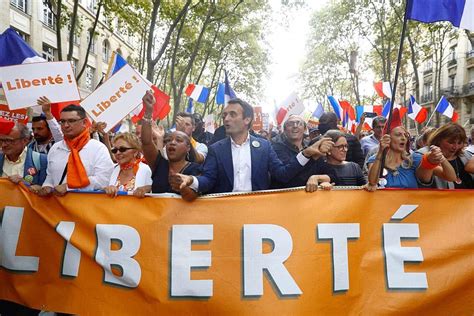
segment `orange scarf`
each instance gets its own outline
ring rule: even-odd
[[[86,171],[79,155],[80,150],[89,142],[90,138],[89,130],[87,127],[83,132],[72,140],[64,139],[71,152],[68,159],[67,172],[67,183],[68,187],[73,188],[82,188],[88,186],[90,183]]]
[[[133,169],[134,176],[135,175],[136,175],[138,171],[140,162],[142,162],[142,159],[135,159],[135,160],[128,163],[122,164],[120,165],[120,169],[123,170]]]

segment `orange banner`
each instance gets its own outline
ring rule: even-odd
[[[172,198],[138,198],[123,195],[113,199],[100,194],[68,194],[64,197],[39,198],[4,180],[0,180],[0,209],[2,213],[0,238],[0,297],[42,310],[79,314],[136,315],[151,314],[300,314],[339,315],[343,314],[450,315],[472,315],[474,311],[474,191],[430,191],[388,190],[371,193],[363,191],[293,192],[268,193],[197,200],[191,203]]]

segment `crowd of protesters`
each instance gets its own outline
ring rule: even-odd
[[[418,137],[412,137],[403,126],[396,109],[390,127],[385,117],[377,116],[372,121],[372,131],[364,136],[360,127],[354,135],[339,129],[337,115],[328,111],[321,116],[317,128],[308,128],[304,118],[293,114],[284,122],[280,132],[262,130],[258,134],[251,130],[254,115],[252,106],[240,99],[231,99],[222,111],[223,125],[217,129],[215,135],[205,132],[201,116],[182,112],[177,114],[175,130],[166,131],[152,119],[154,96],[150,91],[142,98],[146,113],[134,131],[112,135],[106,132],[106,123],[89,123],[83,107],[72,105],[63,108],[57,121],[51,112],[51,104],[46,96],[37,100],[43,113],[32,118],[32,134],[25,124],[2,121],[0,128],[0,175],[16,183],[25,183],[33,193],[43,196],[53,194],[61,196],[72,190],[102,190],[111,197],[121,194],[131,194],[142,198],[147,193],[177,193],[190,202],[201,194],[232,192],[244,192],[305,186],[308,193],[320,189],[329,190],[336,186],[357,186],[373,192],[378,188],[407,188],[474,189],[473,130],[469,139],[463,127],[455,123],[448,123],[438,128],[428,127]]]

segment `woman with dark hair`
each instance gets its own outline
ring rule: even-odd
[[[359,165],[353,162],[346,161],[348,149],[348,143],[344,133],[338,130],[329,130],[324,135],[324,137],[330,138],[334,144],[326,157],[326,162],[322,169],[322,173],[332,175],[331,180],[336,186],[360,186],[364,185],[368,182],[363,175],[362,171]]]
[[[464,149],[467,143],[467,136],[463,127],[458,124],[450,122],[435,130],[431,135],[428,140],[427,146],[419,150],[420,153],[428,152],[429,146],[436,146],[440,148],[442,153],[454,170],[456,174],[456,177],[454,181],[448,181],[436,175],[435,174],[433,186],[440,189],[470,189],[474,188],[474,167],[473,169],[474,159],[470,153]]]

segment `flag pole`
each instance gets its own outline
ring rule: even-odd
[[[425,125],[425,127],[429,126],[429,124],[431,121],[431,120],[436,112],[437,109],[440,103],[441,102],[438,102],[431,115],[428,121]]]
[[[397,86],[400,69],[403,50],[404,41],[406,32],[408,17],[407,6],[408,8],[408,0],[405,0],[405,6],[403,23],[400,41],[396,68],[393,87],[392,88],[392,94],[390,102],[390,109],[389,116],[386,123],[387,129],[387,134],[390,134],[390,128],[392,120],[392,114],[395,101],[396,90]],[[383,176],[383,171],[387,152],[387,148],[383,153],[379,173],[379,177]]]

